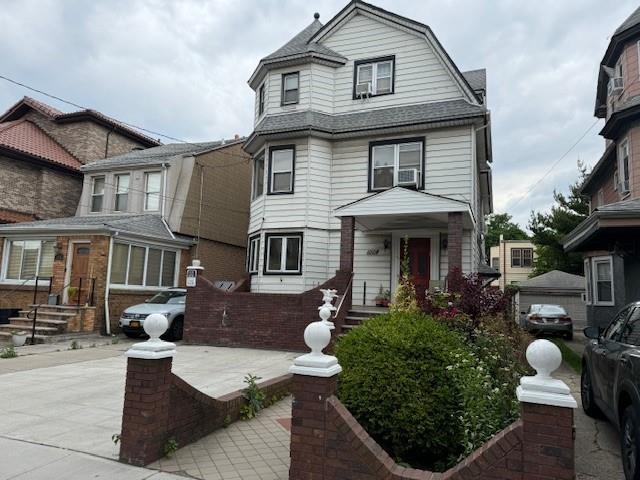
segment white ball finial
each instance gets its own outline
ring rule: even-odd
[[[147,341],[134,344],[125,354],[128,358],[135,358],[151,360],[172,357],[175,353],[175,344],[161,340],[159,337],[167,331],[169,324],[168,320],[165,315],[159,314],[151,314],[144,319],[143,327],[149,338]]]
[[[147,316],[143,324],[144,331],[149,335],[151,341],[158,341],[161,335],[167,331],[169,325],[168,320],[165,315],[159,314],[152,314]]]
[[[536,371],[539,378],[551,378],[551,373],[559,368],[562,362],[562,355],[560,349],[553,343],[548,340],[542,339],[538,339],[531,343],[527,349],[526,356],[528,362]]]
[[[306,344],[311,350],[311,354],[321,356],[323,355],[322,350],[328,346],[331,340],[331,332],[327,325],[321,322],[313,322],[307,326],[304,332],[304,339]]]

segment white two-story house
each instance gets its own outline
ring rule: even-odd
[[[491,136],[484,70],[461,72],[428,26],[357,0],[351,2],[325,25],[315,13],[313,22],[276,51],[262,59],[248,81],[255,94],[255,128],[243,146],[253,161],[252,197],[249,223],[247,268],[251,276],[252,293],[300,293],[323,283],[338,271],[353,271],[353,305],[373,305],[380,292],[396,289],[406,238],[411,274],[420,297],[430,287],[443,285],[449,271],[458,266],[464,273],[477,272],[483,261],[484,216],[492,211],[491,172]]]

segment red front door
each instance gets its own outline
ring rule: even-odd
[[[426,292],[429,288],[430,272],[430,239],[426,238],[409,238],[407,251],[408,255],[408,264],[409,274],[415,287],[417,297],[419,304],[424,301]],[[405,239],[401,240],[400,260],[403,261],[405,252]]]

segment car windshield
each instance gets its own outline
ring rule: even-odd
[[[555,305],[542,305],[540,309],[538,311],[539,314],[544,315],[567,315],[565,310],[561,306]]]
[[[165,291],[158,293],[149,299],[147,303],[158,304],[165,304],[169,303],[173,304],[180,303],[184,303],[185,293],[178,291]],[[182,299],[182,301],[179,300]]]

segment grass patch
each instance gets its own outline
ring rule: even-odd
[[[563,340],[559,339],[555,339],[551,340],[560,348],[562,354],[562,358],[564,362],[568,364],[573,370],[579,374],[581,374],[582,370],[582,364],[580,355],[568,346],[566,344]]]

